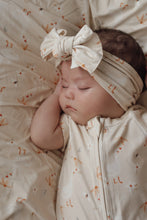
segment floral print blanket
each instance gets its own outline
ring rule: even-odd
[[[59,151],[49,152],[44,152],[39,149],[31,142],[30,135],[30,125],[34,113],[43,100],[53,91],[58,80],[59,73],[51,63],[42,61],[40,54],[40,45],[44,37],[54,27],[67,29],[71,35],[75,34],[85,24],[89,25],[93,30],[103,27],[116,28],[129,33],[139,42],[147,57],[147,0],[135,0],[131,1],[127,0],[104,0],[25,0],[1,0],[0,3],[0,97],[0,197],[0,219],[3,220],[56,220],[55,208],[57,187],[63,155]],[[146,94],[140,101],[146,105]]]

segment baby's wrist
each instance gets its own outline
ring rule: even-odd
[[[61,79],[60,79],[54,91],[54,95],[55,93],[58,97],[60,95],[61,91]]]
[[[60,95],[60,90],[56,88],[55,89],[53,93],[53,95],[57,96],[58,98]]]
[[[59,93],[55,92],[54,91],[53,96],[58,99],[59,99]]]

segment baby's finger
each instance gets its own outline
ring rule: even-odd
[[[61,77],[58,82],[54,92],[59,95],[61,91],[61,81],[62,83],[61,79]]]

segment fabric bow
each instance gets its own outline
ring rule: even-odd
[[[45,38],[41,45],[40,49],[41,51],[41,55],[44,60],[47,60],[53,57],[56,58],[56,66],[57,66],[62,62],[60,61],[66,60],[70,55],[71,57],[71,62],[72,60],[71,68],[80,67],[81,67],[89,72],[90,74],[94,72],[101,61],[103,56],[103,51],[101,42],[97,34],[92,31],[87,25],[84,25],[76,35],[77,36],[65,36],[67,35],[67,31],[63,29],[59,29],[53,28],[50,32]]]

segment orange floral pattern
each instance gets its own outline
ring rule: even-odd
[[[61,152],[50,152],[42,151],[33,144],[30,138],[30,125],[34,112],[39,106],[42,101],[50,94],[57,83],[59,78],[59,73],[50,62],[45,63],[41,60],[39,48],[42,41],[46,34],[50,32],[54,27],[61,28],[67,28],[71,35],[75,33],[86,24],[91,25],[92,29],[97,29],[101,26],[108,27],[115,27],[133,34],[133,35],[140,43],[147,57],[146,37],[147,27],[147,2],[144,0],[129,1],[131,0],[92,1],[58,0],[42,1],[38,0],[34,1],[24,0],[18,1],[0,0],[0,17],[1,21],[0,30],[0,135],[0,194],[2,198],[0,202],[0,219],[26,219],[33,220],[39,218],[45,220],[56,220],[56,215],[55,211],[57,187],[63,155]],[[108,152],[108,148],[101,152],[102,159],[107,158],[113,151],[114,155],[107,169],[108,176],[104,174],[101,165],[102,161],[94,166],[94,169],[90,170],[90,166],[85,163],[85,158],[79,158],[74,153],[70,159],[73,167],[72,172],[71,171],[73,180],[80,179],[84,168],[85,172],[85,183],[90,184],[90,187],[80,188],[82,181],[78,185],[78,192],[81,199],[85,201],[94,208],[94,216],[96,212],[96,208],[95,204],[102,208],[103,212],[107,211],[106,217],[96,215],[96,219],[102,219],[115,220],[115,216],[111,211],[111,207],[107,207],[107,210],[103,209],[104,202],[102,193],[103,183],[105,184],[109,194],[109,188],[120,191],[124,187],[128,194],[133,195],[132,202],[133,200],[132,209],[135,217],[142,220],[146,219],[147,213],[147,196],[139,193],[141,187],[147,191],[143,181],[142,184],[133,178],[126,179],[121,173],[125,172],[124,164],[120,167],[119,162],[113,167],[113,161],[120,160],[125,154],[125,164],[129,161],[128,155],[132,158],[130,165],[132,173],[138,175],[146,166],[147,138],[142,140],[140,149],[135,148],[130,142],[126,135],[121,133],[119,136],[114,138],[114,149]],[[77,206],[76,202],[69,194],[73,186],[69,185],[64,190],[65,201],[60,205],[62,218],[68,209],[74,212]],[[92,137],[90,143],[87,147],[87,155],[94,156],[90,153],[98,148],[93,142]],[[104,126],[104,136],[108,138],[112,131],[110,127]],[[93,121],[87,125],[86,131],[90,132],[95,125]],[[73,154],[73,148],[71,143],[67,151],[69,154]],[[117,88],[110,86],[110,90],[115,93]],[[113,202],[116,195],[112,193],[111,198]],[[134,154],[130,154],[130,149],[133,149]],[[90,160],[91,166],[95,160]],[[80,154],[81,148],[76,151]],[[120,137],[124,138],[121,143]],[[94,175],[89,177],[93,171]],[[107,142],[111,143],[110,138]],[[123,192],[120,197],[123,198]],[[91,184],[90,181],[96,182]],[[137,141],[141,141],[138,137]],[[115,173],[111,173],[112,169]],[[119,205],[119,201],[115,203]]]
[[[111,212],[111,201],[115,204],[116,208],[122,210],[118,214],[120,220],[127,214],[127,217],[134,210],[139,217],[143,220],[147,209],[147,203],[143,203],[144,197],[144,190],[140,181],[140,178],[145,180],[143,185],[146,189],[146,178],[141,170],[147,167],[144,163],[147,153],[146,148],[147,122],[143,132],[139,127],[138,124],[143,120],[147,121],[147,111],[139,107],[136,111],[136,106],[131,108],[123,118],[124,119],[115,119],[110,121],[106,118],[99,122],[99,118],[96,117],[88,121],[87,126],[81,126],[76,124],[71,118],[64,114],[61,119],[63,135],[65,138],[65,146],[67,142],[67,148],[65,152],[65,156],[63,162],[60,179],[58,190],[57,203],[57,219],[67,219],[71,216],[81,219],[85,214],[89,220],[91,215],[94,219],[98,219],[98,216],[102,218],[105,212],[105,206],[107,203],[107,213],[111,214],[106,218],[111,219],[115,219],[115,214]],[[127,202],[132,194],[133,197],[131,203],[126,207]],[[134,149],[139,149],[135,155],[134,153]],[[132,140],[132,135],[135,131],[135,135]],[[138,113],[140,113],[140,117],[138,120]],[[97,208],[97,213],[93,212]],[[123,197],[123,201],[119,199]],[[74,201],[71,203],[66,201]],[[72,137],[69,136],[72,132]],[[143,204],[140,206],[140,201]],[[145,212],[140,212],[141,209]],[[137,121],[135,124],[133,120]],[[70,204],[72,204],[72,210],[71,208]],[[123,209],[125,211],[122,215]],[[139,140],[138,137],[142,137]],[[80,207],[79,204],[83,204]],[[142,177],[140,176],[142,172]]]

